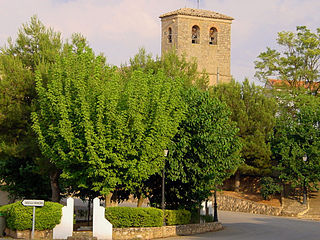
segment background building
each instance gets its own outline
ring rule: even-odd
[[[161,52],[163,53],[173,48],[175,49],[179,55],[185,54],[189,60],[196,58],[198,65],[198,71],[201,72],[204,70],[209,74],[210,81],[210,85],[225,82],[229,82],[231,79],[230,69],[231,47],[231,25],[233,18],[228,16],[211,11],[197,9],[183,8],[178,10],[164,14],[160,16],[162,24]]]

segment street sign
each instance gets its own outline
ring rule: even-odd
[[[28,200],[26,199],[22,201],[22,205],[25,206],[32,206],[33,208],[33,213],[32,228],[31,239],[34,239],[35,223],[35,207],[43,207],[44,205],[44,200]]]
[[[22,203],[23,206],[28,206],[39,207],[43,207],[44,205],[44,200],[23,200]]]

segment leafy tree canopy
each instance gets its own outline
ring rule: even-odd
[[[65,46],[64,52],[50,69],[46,84],[39,71],[36,79],[38,96],[40,104],[40,111],[33,113],[33,128],[37,134],[42,153],[63,171],[62,176],[76,188],[96,191],[100,194],[107,194],[114,189],[120,186],[124,189],[133,189],[163,168],[163,151],[177,131],[180,120],[183,115],[184,105],[180,95],[183,84],[182,78],[170,79],[161,71],[154,73],[134,70],[129,74],[123,74],[115,68],[108,67],[103,57],[96,56],[84,40],[79,40],[79,36],[74,36],[73,43]]]
[[[0,49],[0,157],[0,180],[6,184],[0,186],[14,197],[31,197],[36,195],[43,196],[48,194],[48,177],[41,175],[46,173],[46,170],[38,165],[43,161],[33,133],[31,129],[31,123],[30,114],[36,108],[35,101],[36,97],[34,77],[35,69],[38,64],[42,63],[41,73],[45,79],[46,70],[49,64],[53,63],[56,56],[60,52],[61,44],[61,38],[59,33],[47,28],[40,22],[36,16],[33,16],[30,21],[22,26],[15,41],[9,39],[8,44]],[[38,184],[35,184],[35,179],[39,179]]]
[[[319,129],[320,117],[320,102],[319,98],[312,95],[307,95],[303,93],[288,94],[282,93],[281,100],[281,105],[273,139],[273,155],[278,164],[277,168],[280,174],[280,178],[286,183],[290,183],[293,186],[303,186],[304,182],[309,187],[316,187],[320,179],[320,133]],[[303,159],[304,155],[307,159],[304,163]]]
[[[184,95],[184,99],[188,105],[188,109],[185,118],[180,124],[179,131],[173,139],[169,147],[169,156],[166,162],[166,205],[170,208],[195,208],[211,194],[211,190],[217,185],[222,183],[227,177],[231,175],[241,162],[239,152],[241,145],[237,135],[238,130],[234,122],[230,121],[230,112],[225,104],[221,103],[218,99],[210,96],[208,92],[202,92],[195,88],[189,88]],[[150,197],[153,203],[160,203],[159,190],[155,186]]]
[[[258,60],[254,63],[257,70],[255,76],[259,79],[265,82],[270,78],[276,78],[284,81],[285,85],[296,88],[302,86],[307,88],[316,93],[320,87],[319,83],[320,79],[320,28],[317,29],[315,33],[311,32],[306,26],[298,26],[296,32],[287,32],[285,31],[278,33],[277,42],[282,49],[278,50],[267,48],[267,52],[263,52],[258,56]]]
[[[244,162],[239,169],[240,173],[259,175],[269,174],[271,171],[271,157],[270,138],[272,135],[275,122],[275,117],[277,106],[273,97],[267,95],[263,88],[250,84],[248,80],[246,80],[242,83],[237,83],[234,81],[228,84],[221,84],[212,88],[212,94],[228,105],[232,113],[230,118],[235,122],[236,122],[239,129],[238,136],[240,137],[243,147],[241,151],[241,156],[244,160]]]

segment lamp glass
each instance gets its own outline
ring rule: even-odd
[[[304,155],[303,157],[303,161],[306,162],[307,160],[307,155]]]
[[[166,150],[168,149],[164,150],[164,157],[167,157],[168,155],[168,150]]]

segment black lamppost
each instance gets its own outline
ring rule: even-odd
[[[305,177],[307,176],[302,176],[304,177],[303,182],[303,204],[306,204],[307,202],[307,193],[306,184]],[[306,163],[307,159],[307,155],[305,154],[302,159],[303,159],[304,164]]]
[[[218,218],[217,205],[217,201],[216,188],[214,191],[214,216],[213,220],[214,222],[218,222]]]
[[[162,201],[161,205],[163,213],[164,215],[165,207],[165,161],[164,163],[164,167],[162,173]],[[164,150],[164,157],[166,158],[168,155],[168,150],[166,150],[168,149]],[[163,224],[165,227],[165,216],[163,219]]]

